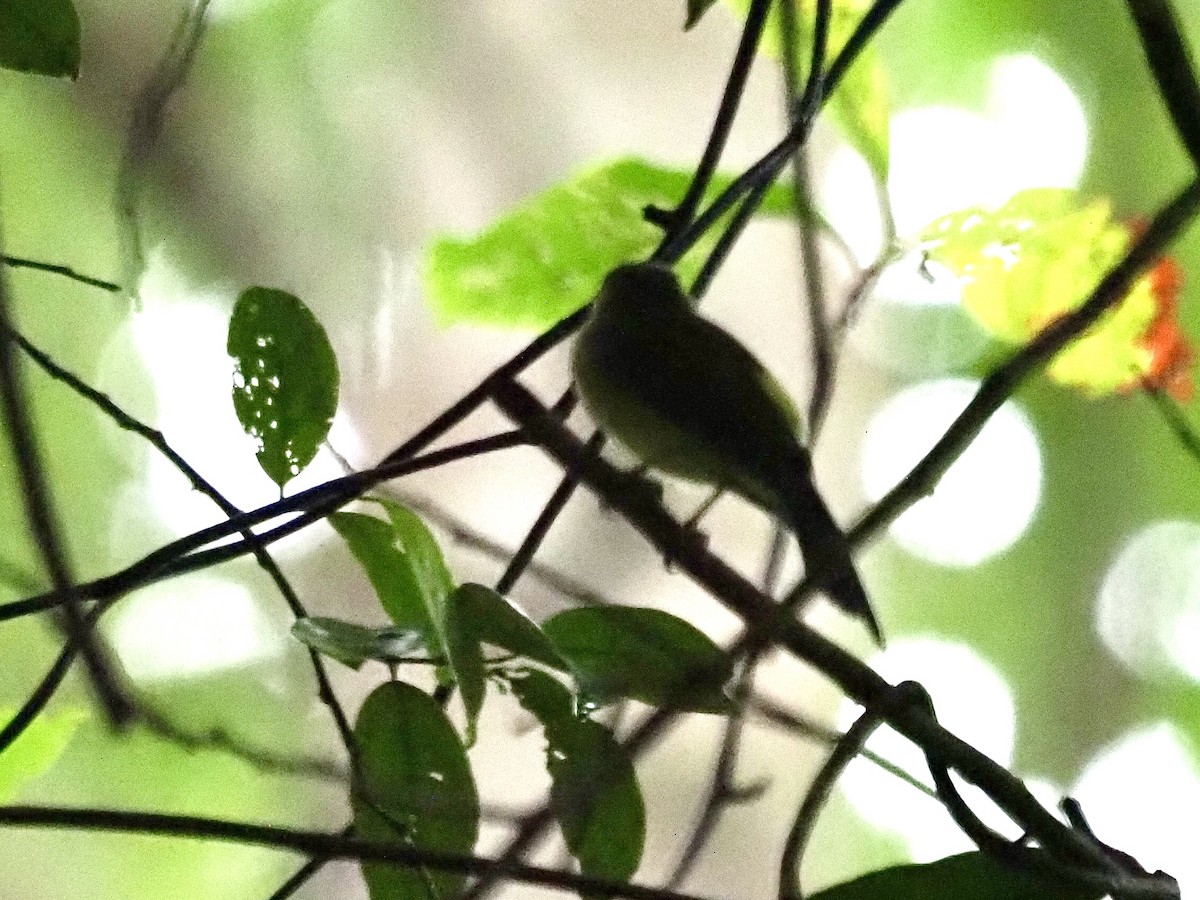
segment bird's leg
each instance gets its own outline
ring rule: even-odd
[[[712,492],[687,521],[684,526],[688,531],[698,531],[698,527],[700,522],[716,502],[725,492],[725,488],[719,486],[714,488]]]

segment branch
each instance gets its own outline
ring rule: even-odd
[[[13,268],[24,268],[63,276],[82,284],[115,293],[121,291],[120,285],[79,273],[67,266],[47,263],[9,255],[0,254],[0,261]]]
[[[1146,392],[1165,423],[1177,439],[1182,447],[1195,461],[1200,462],[1200,439],[1175,401],[1158,388],[1149,387]]]
[[[779,884],[779,900],[802,900],[801,871],[803,856],[818,816],[827,803],[837,780],[848,764],[861,752],[870,736],[882,723],[880,716],[867,709],[834,745],[833,750],[813,780],[803,800],[786,840],[780,863]]]
[[[812,192],[806,147],[800,146],[793,155],[792,163],[794,216],[798,232],[810,331],[813,384],[807,419],[809,442],[815,444],[832,391],[833,351],[825,301],[818,232],[806,211],[812,208]],[[813,27],[813,43],[806,84],[802,90],[798,82],[797,6],[789,1],[779,6],[784,64],[786,121],[789,129],[812,103],[823,84],[822,71],[825,65],[832,0],[818,0]]]
[[[731,692],[733,711],[726,719],[717,762],[710,784],[709,794],[692,834],[667,883],[672,887],[680,886],[696,863],[728,807],[743,802],[761,793],[757,785],[750,788],[739,788],[735,782],[737,764],[745,731],[745,722],[754,688],[754,678],[762,653],[750,652],[747,657]],[[775,590],[784,559],[788,533],[782,526],[775,525],[761,581],[764,593],[771,594]]]
[[[195,0],[194,5],[187,9],[177,26],[168,47],[147,83],[142,87],[135,99],[117,175],[116,193],[114,202],[117,218],[122,226],[121,234],[123,275],[127,296],[134,299],[146,264],[137,207],[141,196],[140,175],[161,137],[169,103],[186,79],[207,26],[207,15],[211,0]]]
[[[725,146],[743,94],[756,51],[762,35],[772,0],[751,0],[735,57],[707,143],[684,197],[676,209],[668,212],[655,209],[647,209],[647,219],[667,228],[663,241],[653,258],[657,258],[680,232],[690,224],[714,174]]]
[[[523,864],[506,865],[490,858],[446,853],[416,847],[410,844],[368,841],[341,834],[300,830],[287,827],[251,824],[197,816],[87,808],[0,806],[0,824],[18,827],[83,829],[199,840],[216,840],[296,852],[324,861],[342,859],[388,864],[408,868],[423,868],[470,876],[488,875],[512,881],[587,894],[627,898],[631,900],[699,900],[692,895]]]
[[[162,432],[149,426],[127,413],[106,395],[88,385],[77,376],[62,367],[16,331],[10,331],[12,340],[40,367],[53,379],[59,381],[91,403],[118,426],[143,438],[183,474],[195,490],[211,499],[228,518],[240,516],[243,512],[225,497],[176,451],[170,446]],[[314,649],[306,647],[318,686],[318,697],[329,710],[344,746],[352,761],[356,756],[352,730],[347,717],[336,696],[324,662]],[[274,582],[296,619],[308,616],[305,607],[277,564],[251,529],[247,527],[239,532],[260,566]]]
[[[917,500],[931,492],[945,472],[975,438],[992,415],[1015,391],[1026,378],[1043,367],[1061,350],[1095,324],[1099,318],[1125,298],[1137,279],[1196,215],[1200,207],[1200,181],[1199,177],[1181,191],[1154,219],[1121,262],[1108,272],[1086,301],[1075,311],[1055,321],[1027,345],[1012,355],[986,378],[973,398],[926,456],[869,512],[846,533],[853,547],[877,533]]]
[[[452,513],[427,498],[392,488],[384,492],[413,509],[425,519],[448,533],[451,541],[500,561],[509,561],[516,551],[492,539]],[[559,569],[533,560],[528,567],[528,575],[580,605],[589,606],[612,605],[614,601],[609,600],[586,585]]]
[[[803,142],[811,124],[808,116],[798,119],[782,140],[773,148],[731,183],[659,257],[659,261],[670,263],[677,261],[708,230],[754,187],[765,182],[769,185],[776,179],[795,151]],[[813,116],[836,89],[852,64],[888,18],[905,0],[877,0],[863,17],[827,71],[824,81],[824,88],[813,112]]]
[[[1178,135],[1195,167],[1200,168],[1200,88],[1181,27],[1169,0],[1127,0],[1127,5],[1137,30],[1147,62]]]
[[[255,536],[266,546],[315,523],[382,482],[483,454],[522,445],[526,440],[516,431],[458,444],[409,459],[403,459],[323,484],[200,530],[163,546],[118,572],[79,586],[81,596],[109,604],[131,590],[229,561],[252,552],[250,545],[243,540],[203,550],[207,545],[239,533],[244,529],[292,512],[302,513],[283,525]],[[56,607],[64,601],[63,594],[52,592],[0,605],[0,622]]]
[[[926,751],[936,753],[968,780],[982,787],[999,806],[1056,857],[1077,865],[1099,867],[1108,863],[1094,846],[1042,807],[1019,779],[971,746],[940,726],[924,707],[913,702],[910,693],[895,688],[857,658],[788,614],[708,550],[702,539],[683,528],[657,500],[652,491],[630,489],[630,477],[602,460],[588,461],[584,469],[584,482],[646,537],[664,555],[670,554],[676,565],[746,623],[754,636],[766,636],[834,681],[851,699],[868,709]],[[582,445],[524,388],[514,383],[496,391],[496,402],[532,439],[564,467],[581,458]],[[506,861],[518,846],[521,852],[535,839],[530,818],[501,858]]]
[[[64,627],[70,641],[83,656],[92,687],[111,724],[119,728],[127,724],[133,708],[118,682],[115,665],[108,650],[98,636],[87,627],[80,596],[75,586],[54,512],[51,491],[46,481],[37,440],[35,436],[11,336],[11,303],[6,275],[0,270],[0,403],[12,451],[27,522],[54,590],[63,597]]]

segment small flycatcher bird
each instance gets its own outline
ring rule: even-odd
[[[597,424],[650,467],[686,479],[733,491],[781,518],[796,536],[808,571],[821,577],[820,585],[838,607],[864,621],[878,642],[882,636],[843,535],[813,484],[811,457],[798,438],[800,417],[786,393],[762,364],[730,334],[698,314],[670,268],[652,263],[620,265],[607,276],[575,344],[571,365],[580,397]]]

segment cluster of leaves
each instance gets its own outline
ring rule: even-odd
[[[356,670],[371,660],[384,664],[393,676],[374,690],[360,709],[354,730],[359,774],[351,794],[356,834],[370,839],[400,841],[431,852],[470,854],[478,838],[481,802],[467,755],[489,690],[510,695],[540,724],[546,744],[546,768],[551,780],[550,803],[568,848],[583,874],[627,881],[641,862],[646,833],[645,805],[632,758],[594,713],[615,701],[628,700],[695,713],[730,714],[734,710],[725,689],[733,673],[728,655],[688,622],[660,610],[628,606],[571,608],[537,624],[509,599],[483,585],[455,581],[434,535],[415,513],[391,499],[372,498],[381,513],[335,512],[328,519],[370,581],[390,625],[371,627],[334,618],[303,618],[294,623],[293,636],[311,648]],[[277,289],[251,288],[241,295],[231,318],[228,344],[234,360],[234,406],[245,429],[257,439],[260,465],[281,486],[316,454],[337,404],[337,366],[322,327],[298,298]],[[815,894],[821,900],[973,896],[1001,898],[1047,896],[1046,886],[1021,873],[1000,868],[983,853],[972,853],[927,865],[897,866]],[[412,900],[455,896],[465,887],[462,875],[367,863],[361,868],[374,900]],[[439,700],[396,676],[400,666],[434,665],[439,685],[457,690],[465,716],[461,737]],[[292,363],[305,358],[330,361],[306,370]],[[1087,900],[1074,892],[1052,895]]]
[[[1113,219],[1109,204],[1103,200],[1084,201],[1075,191],[1063,189],[1036,189],[1020,192],[998,209],[967,209],[940,219],[924,232],[922,246],[929,260],[943,266],[962,279],[962,305],[995,339],[1023,346],[1050,324],[1079,307],[1107,272],[1124,256],[1135,228]],[[1093,395],[1125,391],[1142,384],[1166,388],[1185,399],[1191,395],[1190,367],[1192,355],[1175,318],[1181,282],[1178,266],[1168,258],[1137,282],[1126,298],[1084,335],[1056,356],[1047,370],[1050,379]]]
[[[456,582],[431,531],[411,510],[386,498],[369,500],[382,513],[337,512],[328,519],[366,574],[390,623],[376,628],[329,618],[301,618],[292,631],[306,646],[356,669],[377,660],[393,673],[363,703],[354,728],[358,774],[351,797],[357,835],[438,851],[469,855],[478,838],[481,804],[467,755],[490,688],[510,695],[542,725],[551,787],[550,802],[570,851],[584,873],[620,880],[631,878],[642,857],[646,811],[632,759],[595,713],[609,703],[629,699],[682,711],[729,715],[730,660],[711,640],[685,621],[655,609],[622,606],[570,609],[537,624],[509,599],[482,585]],[[645,258],[660,237],[642,214],[646,206],[669,208],[684,193],[690,174],[624,158],[574,176],[536,196],[473,239],[440,238],[429,246],[424,283],[439,320],[544,329],[585,305],[606,273],[620,262]],[[1103,202],[1084,203],[1070,191],[1020,193],[999,211],[969,210],[941,219],[922,236],[927,256],[963,278],[963,304],[999,340],[1022,343],[1075,307],[1125,250],[1133,229],[1115,222]],[[227,348],[234,361],[233,408],[255,444],[260,465],[281,490],[316,456],[337,408],[339,375],[333,351],[319,322],[298,298],[280,289],[253,287],[241,294],[231,317]],[[1097,394],[1143,383],[1183,390],[1191,354],[1174,318],[1180,278],[1169,259],[1139,283],[1125,302],[1053,362],[1050,377]],[[821,900],[863,900],[882,897],[1087,898],[971,853],[923,866],[895,866],[813,895]],[[69,0],[0,0],[0,67],[59,77],[76,77],[79,69],[79,20]],[[835,121],[884,184],[888,168],[888,99],[882,68],[868,47],[831,99]],[[80,718],[70,711],[55,718],[40,717],[0,758],[0,797],[56,758]],[[363,872],[375,900],[456,896],[465,883],[460,875],[367,864]],[[433,665],[441,688],[455,688],[465,714],[462,736],[437,699],[395,675],[408,664]],[[865,0],[837,0],[831,25],[831,53],[843,46],[869,5]],[[787,189],[772,188],[759,212],[790,215],[794,200]],[[695,273],[714,240],[710,232],[679,264],[683,276]],[[773,12],[763,45],[768,54],[782,58],[781,28]],[[812,29],[815,2],[796,0],[801,44]],[[689,0],[688,23],[694,24],[716,0]],[[710,198],[733,181],[720,175],[709,188]],[[727,0],[743,14],[749,0]]]

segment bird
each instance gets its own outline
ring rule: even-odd
[[[733,492],[781,519],[797,540],[807,569],[835,605],[864,622],[879,644],[883,636],[850,553],[849,543],[813,483],[811,456],[800,440],[800,415],[784,389],[756,357],[732,335],[698,313],[671,268],[655,262],[622,263],[608,273],[577,336],[571,355],[572,376],[581,402],[600,429],[638,457],[647,468]]]

